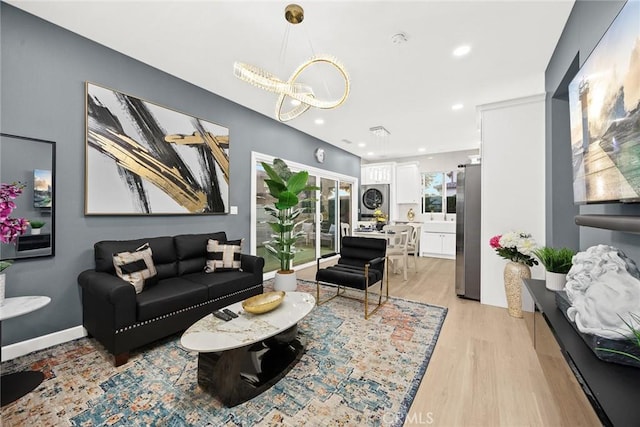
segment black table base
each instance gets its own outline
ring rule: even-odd
[[[39,386],[44,379],[44,374],[36,371],[24,371],[5,375],[0,378],[0,384],[1,406],[4,406],[15,401],[24,396]]]
[[[297,324],[283,333],[258,343],[235,349],[214,353],[199,353],[198,360],[198,384],[228,407],[232,407],[247,401],[263,392],[275,384],[289,372],[297,363],[304,353],[306,346],[306,340],[297,335]]]

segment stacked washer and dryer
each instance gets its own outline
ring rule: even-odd
[[[360,191],[361,196],[360,201],[359,220],[364,221],[374,220],[374,211],[379,208],[384,214],[389,215],[390,213],[390,184],[368,184],[361,186]]]

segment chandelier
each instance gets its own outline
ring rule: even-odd
[[[374,144],[373,145],[377,147],[379,157],[386,157],[388,153],[390,146],[390,132],[383,126],[376,126],[368,128],[372,136]]]
[[[276,117],[279,121],[286,122],[299,116],[312,107],[323,109],[331,109],[336,108],[345,102],[349,94],[350,82],[346,71],[341,63],[333,56],[322,54],[318,54],[299,65],[286,81],[258,67],[240,62],[234,62],[234,75],[238,78],[259,88],[279,94],[275,110]],[[326,64],[335,68],[344,82],[344,90],[341,96],[327,100],[317,98],[313,88],[297,81],[301,74],[310,67],[318,64]],[[304,18],[304,12],[301,6],[294,4],[290,4],[285,9],[285,18],[290,24],[295,25],[301,23]],[[287,98],[298,101],[293,107],[287,110],[284,103]]]

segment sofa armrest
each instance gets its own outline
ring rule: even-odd
[[[264,267],[264,258],[247,254],[241,254],[241,268],[243,271],[252,273],[255,275],[260,274],[258,275],[262,276]]]
[[[117,328],[135,323],[136,319],[136,294],[133,286],[118,277],[108,273],[91,270],[87,270],[78,275],[78,282],[83,290],[83,300],[91,300],[88,306],[98,310],[102,314],[109,313],[112,318],[113,323],[113,327]],[[84,316],[92,316],[91,309],[84,312]],[[83,303],[83,309],[87,306]],[[108,318],[103,320],[108,322]]]

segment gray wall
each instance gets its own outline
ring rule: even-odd
[[[552,246],[567,246],[583,250],[595,244],[608,244],[618,247],[640,264],[640,235],[586,227],[578,227],[574,222],[574,215],[579,214],[640,215],[640,205],[607,204],[574,206],[573,203],[568,101],[563,100],[563,94],[569,81],[584,62],[625,3],[625,1],[589,1],[577,0],[545,73],[545,83],[547,95],[546,132],[546,181],[547,185],[546,198],[546,213],[547,219],[546,242]]]
[[[230,237],[249,239],[250,221],[250,151],[257,151],[309,165],[317,165],[312,154],[316,147],[324,148],[329,159],[323,168],[352,176],[360,177],[360,158],[344,151],[144,64],[5,4],[1,2],[1,128],[1,132],[57,141],[56,256],[52,258],[20,261],[7,270],[7,296],[46,295],[52,298],[51,304],[33,313],[2,322],[2,346],[80,325],[82,321],[79,291],[76,280],[78,273],[93,266],[93,243],[103,239],[119,239],[225,230]],[[230,131],[230,204],[239,207],[239,215],[135,217],[84,217],[85,81],[90,81],[228,127]]]

